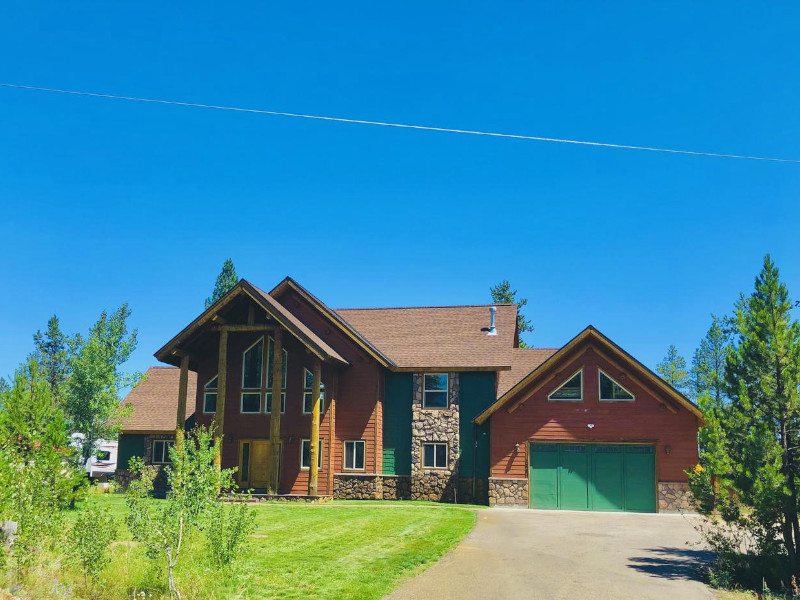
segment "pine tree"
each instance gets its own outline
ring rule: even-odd
[[[216,280],[214,288],[211,296],[205,300],[205,308],[207,309],[224,295],[237,284],[239,280],[232,260],[229,257],[224,263],[221,271]]]
[[[521,339],[522,333],[531,332],[534,330],[530,320],[525,317],[522,313],[522,308],[526,306],[528,302],[527,298],[517,299],[517,290],[512,290],[510,284],[507,280],[503,280],[495,286],[490,287],[492,302],[496,304],[515,304],[517,307],[517,330],[520,337],[519,342],[519,347],[524,348],[529,346]]]
[[[665,357],[656,367],[657,373],[669,384],[684,395],[688,395],[691,382],[685,359],[678,353],[677,349],[674,345],[670,345]]]
[[[69,355],[68,351],[69,347],[67,338],[60,329],[58,316],[54,315],[48,320],[46,332],[37,331],[33,336],[35,347],[34,358],[43,370],[51,392],[57,403],[61,401],[64,387],[69,372],[68,361]]]
[[[694,396],[698,400],[704,396],[710,397],[717,406],[723,405],[726,399],[726,377],[725,373],[727,353],[730,345],[730,333],[724,326],[724,319],[712,315],[712,324],[693,356],[691,372]]]
[[[800,523],[798,519],[798,480],[800,441],[800,323],[790,317],[791,304],[786,286],[780,281],[779,271],[768,254],[752,294],[739,300],[736,307],[737,342],[727,359],[727,381],[731,404],[731,414],[723,425],[726,430],[728,462],[733,471],[730,482],[737,496],[752,508],[757,532],[762,537],[761,546],[768,547],[779,534],[793,574],[800,577]]]

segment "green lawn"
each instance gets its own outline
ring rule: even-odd
[[[421,503],[349,503],[342,504],[312,505],[278,503],[255,505],[257,528],[246,553],[233,573],[222,574],[210,568],[199,559],[199,544],[189,544],[185,558],[178,567],[177,580],[185,600],[192,598],[234,599],[255,598],[295,599],[318,598],[377,599],[389,592],[403,579],[419,572],[450,550],[475,524],[475,511],[444,505],[428,505]],[[104,572],[99,594],[99,598],[131,598],[143,589],[149,598],[167,597],[163,578],[143,555],[142,548],[129,541],[130,537],[124,528],[125,504],[122,495],[91,495],[87,501],[107,507],[121,522],[120,542],[114,544],[111,562]],[[76,579],[76,591],[82,589]]]

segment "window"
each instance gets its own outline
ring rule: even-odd
[[[442,469],[447,468],[447,443],[423,443],[423,468]]]
[[[174,445],[174,441],[164,440],[156,440],[153,442],[152,463],[159,464],[170,463],[169,449]]]
[[[259,413],[261,410],[261,392],[243,392],[241,396],[241,413]]]
[[[365,470],[365,441],[361,440],[355,441],[344,441],[344,469],[349,470]]]
[[[210,381],[205,384],[204,389],[203,413],[208,414],[216,413],[218,381],[218,377],[215,375]]]
[[[273,338],[268,337],[267,378],[267,387],[265,395],[265,413],[271,413],[273,376],[274,344]],[[282,366],[281,391],[281,413],[285,413],[286,409],[286,383],[288,356],[288,352],[284,349],[282,353],[283,357]]]
[[[448,376],[445,372],[440,374],[424,374],[423,407],[441,409],[448,407]]]
[[[262,337],[247,349],[243,352],[242,367],[242,389],[240,411],[242,413],[257,413],[261,412],[262,367],[263,363],[264,339]]]
[[[263,345],[263,338],[261,338],[246,350],[243,352],[242,389],[261,389],[262,381]]]
[[[240,482],[249,481],[250,452],[250,442],[243,442],[241,445],[241,467],[239,473]]]
[[[575,401],[583,401],[582,386],[582,370],[579,370],[566,382],[548,396],[548,400]]]
[[[303,439],[301,442],[301,461],[300,463],[301,469],[308,469],[310,466],[310,439]],[[318,469],[322,469],[323,463],[322,457],[323,449],[323,440],[319,439],[318,460]]]
[[[599,374],[599,397],[600,401],[632,401],[635,399],[634,395],[615,381],[601,370],[598,370]]]
[[[304,383],[303,406],[303,414],[310,414],[312,410],[313,388],[313,373],[307,369],[304,369]],[[324,383],[320,382],[320,414],[324,414],[325,387]]]

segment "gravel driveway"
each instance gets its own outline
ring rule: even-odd
[[[692,517],[668,514],[601,513],[512,509],[490,509],[478,511],[477,526],[451,553],[425,572],[402,585],[385,600],[452,600],[567,599],[707,600],[714,597],[707,587],[697,580],[696,570],[701,561],[708,559],[708,554],[694,546],[687,546],[686,541],[697,541],[698,537],[691,524]]]

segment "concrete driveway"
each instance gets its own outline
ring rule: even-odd
[[[489,509],[478,511],[476,527],[455,549],[427,571],[402,585],[385,600],[455,600],[562,599],[619,600],[623,599],[652,600],[707,600],[714,596],[695,576],[699,563],[710,558],[706,552],[685,542],[699,539],[691,524],[692,517],[668,514],[600,513],[513,509]]]

